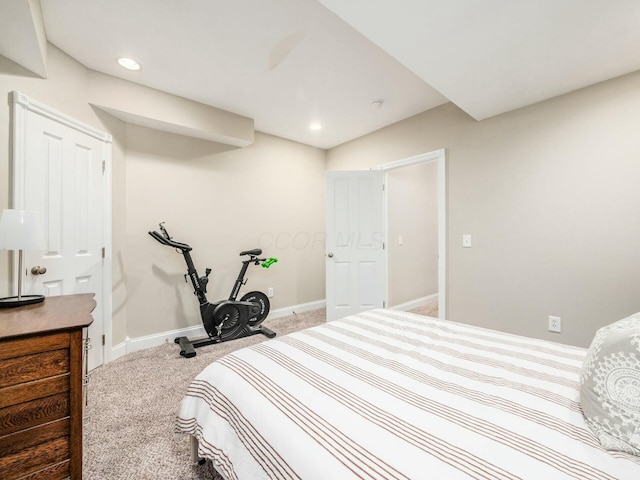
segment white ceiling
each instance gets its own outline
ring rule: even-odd
[[[256,130],[327,149],[451,100],[477,121],[640,69],[640,1],[628,0],[240,0],[41,0],[42,20],[48,41],[91,69],[253,118]],[[9,16],[0,17],[0,53],[30,68],[8,50],[4,26]],[[137,59],[144,69],[129,73],[115,63],[121,55]],[[318,121],[324,126],[321,131],[309,131],[309,123]],[[375,99],[385,100],[381,108],[371,108]],[[33,7],[37,0],[18,0]],[[34,31],[34,20],[28,27]]]
[[[522,107],[635,71],[640,70],[640,1],[635,0],[319,0],[411,70],[477,121]]]

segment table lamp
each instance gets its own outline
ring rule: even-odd
[[[0,298],[0,308],[9,308],[38,303],[44,301],[44,295],[22,295],[23,263],[23,250],[36,250],[45,248],[45,242],[42,225],[41,213],[37,211],[20,210],[12,209],[5,209],[0,220],[0,250],[4,249],[9,250],[18,250],[19,254],[18,269],[18,295],[12,297]]]

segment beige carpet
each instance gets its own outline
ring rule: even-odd
[[[90,480],[168,479],[175,480],[220,480],[209,462],[201,466],[191,464],[188,439],[174,439],[173,427],[175,411],[191,380],[206,366],[221,356],[237,349],[266,340],[262,334],[250,337],[200,348],[194,358],[186,359],[179,356],[179,347],[172,343],[128,354],[92,372],[88,389],[88,406],[85,413],[88,417],[84,437],[84,478]],[[324,309],[265,321],[265,325],[277,332],[279,336],[323,323],[325,319]],[[437,306],[430,305],[412,311],[437,317]]]
[[[437,300],[435,302],[422,306],[412,309],[411,312],[423,315],[438,318],[438,305]]]

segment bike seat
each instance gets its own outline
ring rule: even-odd
[[[243,251],[238,255],[242,256],[245,255],[256,256],[260,255],[262,252],[262,250],[260,249],[253,249],[251,250]]]

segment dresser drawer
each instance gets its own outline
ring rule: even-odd
[[[21,403],[0,409],[0,431],[5,435],[63,418],[69,416],[70,409],[68,392],[41,398],[27,402]]]
[[[64,461],[69,458],[70,450],[69,436],[65,436],[41,443],[21,450],[15,453],[0,458],[0,478],[5,479],[16,479],[43,469],[47,467]],[[38,474],[35,478],[41,478]]]
[[[70,344],[70,333],[65,332],[50,334],[39,337],[36,341],[31,337],[3,341],[0,351],[0,360],[34,354],[59,349],[68,348]]]
[[[48,397],[59,393],[68,392],[70,388],[70,374],[66,374],[58,376],[3,388],[0,388],[0,409],[26,402],[43,397]]]
[[[56,464],[57,468],[46,475],[41,469],[51,464],[50,460],[63,461],[65,458],[59,459],[60,452],[65,450],[63,443],[68,441],[70,433],[70,422],[68,418],[48,423],[37,427],[0,437],[0,479],[20,477],[31,472],[38,473],[34,478],[65,478],[68,474],[68,462],[64,465]],[[62,442],[54,442],[62,438]]]
[[[0,388],[6,387],[36,380],[68,373],[70,364],[68,348],[56,350],[0,360]]]
[[[70,476],[70,461],[67,460],[51,466],[27,475],[19,477],[15,480],[59,480],[68,479]]]

